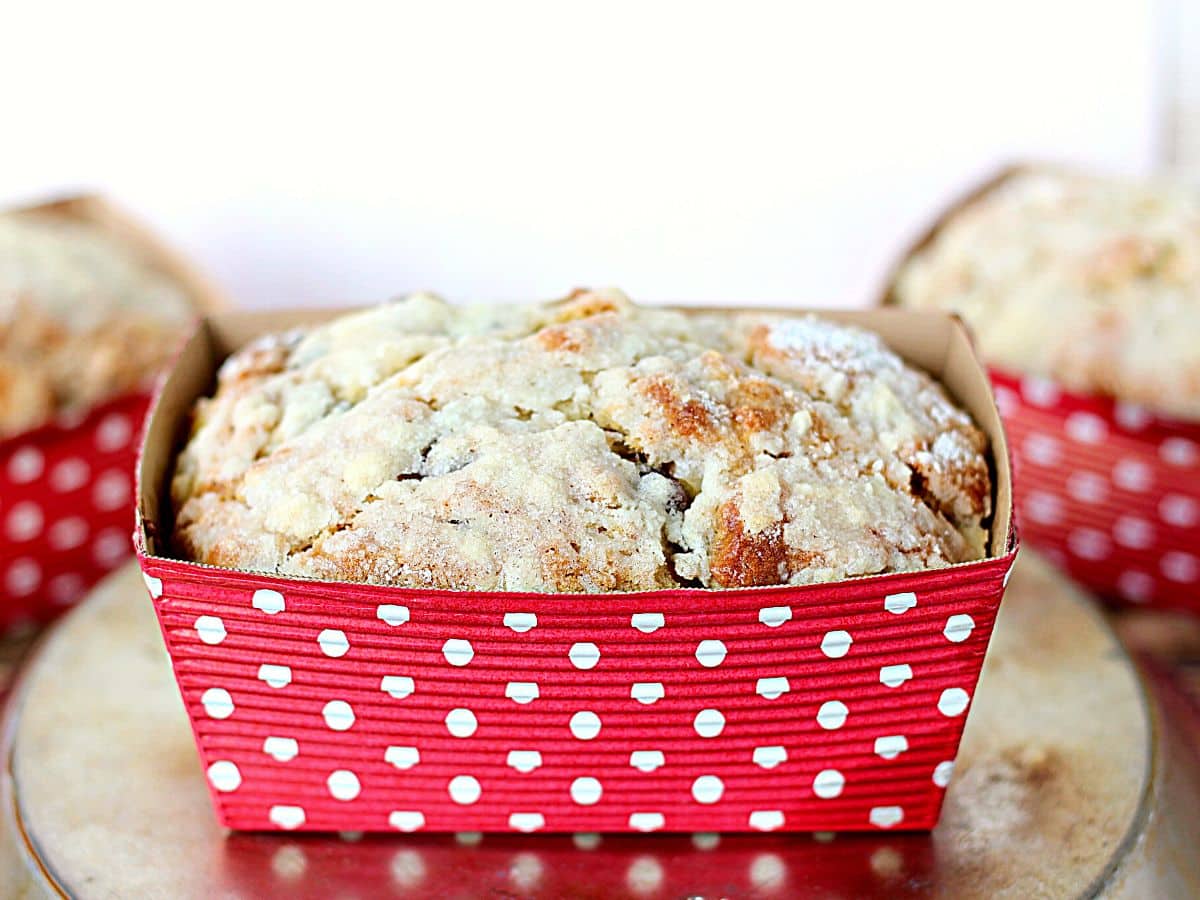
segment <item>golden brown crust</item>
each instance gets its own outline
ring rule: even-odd
[[[747,533],[740,516],[737,504],[731,499],[720,505],[716,519],[710,566],[713,580],[720,585],[743,587],[779,584],[787,579],[789,553],[783,539],[782,523],[778,522],[755,534]]]
[[[433,588],[583,592],[644,590],[682,585],[729,587],[808,582],[944,565],[981,556],[990,496],[984,436],[929,377],[906,366],[873,335],[808,318],[732,316],[719,321],[636,307],[616,292],[595,292],[540,307],[456,309],[424,296],[345,317],[310,333],[262,339],[225,361],[214,398],[198,402],[192,437],[177,462],[171,493],[176,506],[175,545],[184,556],[204,562],[309,577]]]

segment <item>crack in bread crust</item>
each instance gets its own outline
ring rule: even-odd
[[[816,319],[742,314],[692,316],[635,306],[617,291],[583,291],[555,304],[455,308],[425,294],[339,318],[310,332],[259,339],[224,362],[214,396],[197,401],[190,438],[177,460],[172,486],[175,551],[199,562],[288,575],[426,588],[614,593],[678,586],[729,587],[810,582],[947,565],[983,556],[991,492],[984,435],[928,375],[908,367],[873,334]]]

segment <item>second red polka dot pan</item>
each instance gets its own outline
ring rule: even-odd
[[[990,435],[997,488],[990,558],[937,570],[868,577],[828,584],[708,591],[694,589],[600,595],[436,591],[282,578],[166,558],[159,536],[169,529],[160,502],[179,428],[222,357],[256,334],[297,324],[301,314],[242,315],[209,320],[185,348],[150,418],[140,467],[138,555],[193,730],[217,816],[229,828],[244,830],[613,832],[929,829],[936,823],[1017,544],[1012,529],[1007,451],[986,378],[959,323],[941,315],[888,311],[842,315],[877,329],[898,351],[937,374]]]
[[[0,634],[18,632],[50,620],[81,599],[101,577],[133,554],[130,532],[133,521],[135,469],[143,421],[151,399],[150,372],[143,386],[89,409],[65,414],[39,427],[0,440]],[[198,313],[220,309],[225,302],[194,270],[147,229],[104,198],[86,193],[5,213],[84,223],[131,247],[147,266],[165,275],[185,292]]]
[[[1109,599],[1200,613],[1200,425],[1163,419],[1138,406],[1066,392],[1050,381],[993,371],[996,399],[1008,433],[1013,460],[1015,497],[1024,537],[1084,585]]]
[[[132,517],[134,469],[142,421],[150,399],[148,394],[133,394],[108,402],[75,421],[59,421],[0,443],[0,598],[0,631],[45,621],[81,597],[94,583],[132,553],[129,532]]]

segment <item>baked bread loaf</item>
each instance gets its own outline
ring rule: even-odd
[[[214,397],[197,402],[192,429],[173,473],[174,549],[183,558],[221,566],[310,578],[427,588],[561,592],[617,592],[682,586],[720,588],[811,582],[943,566],[984,556],[991,495],[985,436],[929,376],[908,366],[873,334],[810,317],[690,314],[635,307],[619,292],[578,292],[559,304],[456,308],[426,294],[345,316],[310,331],[262,337],[229,358],[220,369]]]
[[[34,428],[60,413],[77,413],[138,386],[164,364],[178,334],[191,313],[185,294],[165,277],[150,269],[131,249],[94,226],[51,217],[24,213],[0,215],[0,438]]]
[[[1045,171],[1018,172],[949,218],[926,246],[904,264],[893,286],[893,295],[904,306],[949,309],[961,315],[973,329],[986,362],[1011,371],[1048,377],[1075,391],[1108,395],[1190,421],[1200,417],[1200,193],[1178,185],[1133,182]]]

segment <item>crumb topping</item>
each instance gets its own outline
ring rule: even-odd
[[[685,314],[635,306],[617,291],[583,291],[555,304],[504,307],[453,307],[425,294],[346,316],[307,332],[262,338],[230,357],[220,369],[215,396],[198,401],[190,437],[176,464],[172,485],[175,551],[200,562],[279,574],[426,588],[576,592],[632,591],[679,586],[718,588],[825,581],[859,575],[939,567],[984,556],[991,492],[984,435],[929,376],[908,366],[872,334],[809,317]]]

